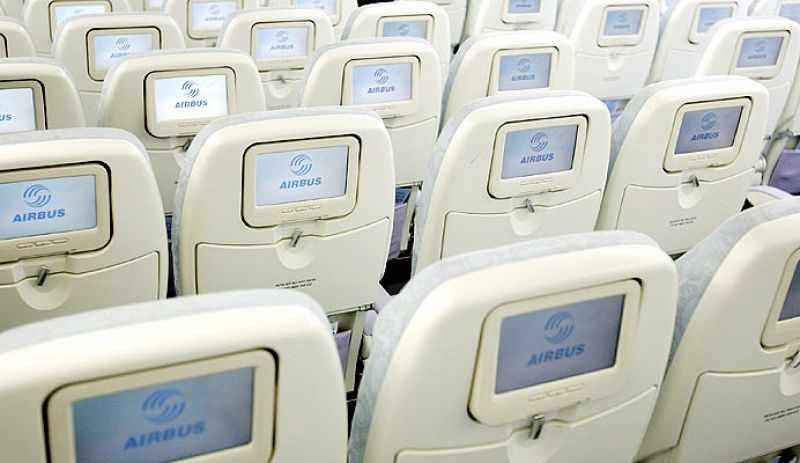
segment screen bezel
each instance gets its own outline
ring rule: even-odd
[[[207,124],[221,116],[207,118],[178,121],[158,122],[155,113],[155,81],[159,79],[179,77],[203,76],[225,74],[227,84],[228,116],[236,113],[236,78],[235,71],[228,67],[213,67],[198,69],[190,69],[178,71],[154,71],[145,76],[145,119],[147,132],[157,138],[183,137],[196,135]]]
[[[503,0],[501,19],[503,23],[510,23],[508,24],[535,22],[541,21],[543,17],[543,10],[546,6],[545,4],[547,0],[540,0],[540,5],[539,12],[535,13],[509,13],[510,0]]]
[[[392,16],[383,16],[379,18],[376,31],[376,37],[388,37],[397,38],[403,36],[383,36],[383,30],[385,23],[400,22],[425,21],[426,25],[426,36],[424,40],[431,43],[433,35],[433,28],[434,20],[432,15],[394,15]]]
[[[69,253],[70,254],[93,251],[103,248],[110,242],[112,226],[109,172],[103,165],[96,163],[86,163],[66,166],[35,168],[0,173],[0,183],[10,183],[57,178],[91,175],[95,176],[96,220],[96,227],[90,229],[53,233],[0,240],[0,262],[5,262],[48,255]]]
[[[487,96],[501,94],[505,95],[520,92],[539,91],[551,88],[553,77],[557,70],[558,57],[559,49],[555,47],[534,47],[532,48],[508,49],[499,50],[495,53],[492,61],[488,91]],[[511,56],[528,55],[531,54],[550,54],[550,77],[547,86],[533,89],[499,91],[500,76],[500,65],[502,58]]]
[[[503,304],[491,310],[483,322],[469,407],[470,411],[480,422],[497,425],[528,418],[536,414],[544,413],[585,401],[601,399],[617,392],[624,387],[631,364],[639,316],[642,287],[634,280],[623,280],[586,288]],[[624,294],[615,366],[512,391],[496,394],[496,377],[502,321],[509,317],[555,308],[560,306]]]
[[[735,18],[736,14],[737,6],[733,1],[729,3],[711,3],[699,4],[695,9],[691,25],[691,29],[689,31],[689,42],[696,44],[701,43],[702,41],[713,27],[709,29],[709,31],[701,32],[696,31],[699,23],[701,10],[705,9],[730,8],[731,10],[731,16],[725,19]]]
[[[625,46],[634,46],[640,44],[646,31],[649,9],[646,4],[639,4],[637,5],[613,6],[609,6],[604,9],[598,36],[597,42],[600,47]],[[607,23],[609,12],[620,11],[635,11],[642,11],[640,26],[637,34],[633,34],[613,36],[606,36],[604,33]]]
[[[266,71],[284,69],[303,69],[316,48],[316,22],[307,20],[305,21],[292,21],[260,22],[255,24],[251,27],[250,44],[250,54],[258,67],[259,71]],[[257,38],[260,30],[271,29],[296,28],[303,27],[307,29],[307,54],[301,57],[263,59],[257,57],[258,45]]]
[[[44,95],[43,86],[41,82],[34,80],[17,80],[13,81],[4,81],[0,82],[0,90],[23,88],[30,88],[33,92],[33,101],[35,122],[36,130],[44,130],[47,128]],[[23,133],[28,131],[23,131],[19,132],[0,132],[0,136],[17,133]]]
[[[793,278],[798,265],[800,262],[800,250],[797,250],[789,256],[771,306],[762,335],[761,344],[768,347],[775,347],[784,345],[797,340],[800,338],[800,317],[781,321],[779,318]]]
[[[7,40],[5,36],[5,35],[0,33],[0,58],[7,58],[8,56],[8,51]]]
[[[50,25],[50,35],[51,41],[55,36],[58,25],[56,21],[56,7],[65,6],[86,4],[91,5],[103,4],[106,8],[105,15],[114,11],[110,1],[102,0],[55,0],[50,2],[48,6],[49,21]]]
[[[243,7],[241,0],[188,0],[187,5],[186,3],[187,13],[186,20],[187,34],[191,39],[204,39],[217,38],[222,28],[215,30],[195,30],[194,23],[193,6],[200,3],[236,3],[236,10],[241,10]]]
[[[588,127],[588,115],[566,115],[561,117],[508,122],[499,127],[496,132],[489,176],[489,183],[488,188],[490,196],[499,199],[506,199],[516,197],[523,197],[544,192],[562,190],[572,187],[578,179],[582,170],[586,146],[586,139]],[[510,132],[577,124],[578,128],[576,137],[575,152],[571,169],[565,171],[522,177],[502,179],[503,157],[506,135]]]
[[[380,116],[384,118],[398,117],[413,114],[417,109],[419,104],[420,86],[420,61],[418,56],[405,56],[386,58],[356,59],[348,61],[345,65],[343,83],[341,104],[345,106],[351,105],[356,107],[372,109]],[[398,102],[388,103],[363,104],[355,105],[352,100],[353,68],[363,66],[375,66],[391,64],[408,64],[412,64],[411,100]]]
[[[165,366],[111,377],[91,380],[64,386],[54,391],[46,404],[49,448],[53,463],[77,463],[74,446],[75,431],[73,425],[72,404],[81,400],[198,377],[253,367],[253,405],[250,444],[217,451],[202,455],[203,461],[210,463],[220,463],[234,461],[268,461],[273,453],[274,419],[276,409],[275,398],[277,378],[277,366],[273,355],[263,349],[245,352],[169,366]],[[195,459],[201,456],[187,457]]]
[[[740,35],[731,64],[730,71],[731,75],[739,75],[749,77],[756,80],[765,79],[772,79],[780,72],[789,42],[790,34],[788,30],[774,30],[776,31],[754,32],[747,32]],[[782,40],[776,63],[770,66],[746,67],[738,67],[737,63],[745,39],[763,38],[773,38],[780,37]]]
[[[94,40],[96,37],[107,36],[130,35],[151,35],[153,42],[153,50],[157,50],[161,49],[161,38],[160,29],[155,26],[150,27],[124,28],[113,29],[95,28],[88,31],[86,36],[87,56],[87,71],[91,79],[100,82],[104,81],[109,69],[101,70],[96,67],[95,47]]]
[[[242,217],[247,225],[254,228],[264,228],[292,222],[329,219],[348,215],[354,210],[357,198],[361,150],[360,140],[354,135],[342,135],[323,138],[286,141],[256,144],[251,146],[245,151],[243,160],[242,203]],[[315,199],[275,205],[257,206],[255,197],[256,177],[256,158],[260,155],[307,149],[335,147],[333,146],[348,146],[346,189],[344,195],[333,198]]]
[[[746,97],[697,103],[689,103],[681,106],[677,112],[673,124],[672,131],[664,158],[663,167],[666,172],[677,172],[708,167],[716,167],[726,165],[735,161],[741,148],[748,123],[752,104],[751,100]],[[732,147],[701,151],[696,153],[675,155],[675,151],[684,114],[688,112],[709,110],[719,108],[726,108],[736,106],[742,106],[742,111]]]

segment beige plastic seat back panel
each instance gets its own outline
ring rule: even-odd
[[[462,41],[476,35],[491,32],[519,30],[554,30],[556,23],[558,4],[557,0],[481,0],[468,2],[467,14],[462,35]]]
[[[2,50],[2,57],[8,58],[29,57],[36,56],[34,45],[29,33],[20,20],[14,17],[6,17],[0,20],[0,50]]]
[[[187,47],[211,47],[215,45],[219,34],[229,16],[237,11],[247,8],[256,8],[260,6],[258,0],[165,0],[163,11],[174,19],[178,24],[184,35],[184,39]]]

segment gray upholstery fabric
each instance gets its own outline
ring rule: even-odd
[[[310,297],[298,292],[287,290],[252,290],[210,294],[206,295],[177,298],[91,311],[71,316],[60,317],[15,328],[0,334],[0,354],[57,339],[120,327],[236,308],[263,307],[268,311],[270,306],[291,304],[299,306],[312,313],[323,323],[328,324],[327,318],[319,305]]]
[[[555,255],[612,246],[637,244],[658,247],[654,241],[645,235],[626,231],[604,231],[555,237],[455,256],[436,263],[415,276],[381,313],[377,320],[373,336],[373,347],[367,363],[358,396],[349,445],[350,463],[362,463],[374,410],[394,352],[407,326],[424,299],[439,286],[452,279],[487,268]]]
[[[735,76],[708,76],[664,81],[649,85],[640,91],[631,99],[621,115],[614,123],[612,127],[611,147],[607,178],[610,178],[612,172],[619,154],[626,138],[631,128],[639,113],[653,95],[663,90],[677,87],[693,85],[699,83],[720,82],[747,78]]]
[[[213,121],[201,130],[192,142],[186,154],[185,160],[179,176],[176,192],[172,228],[172,246],[174,281],[179,281],[179,245],[183,206],[185,200],[186,190],[197,159],[205,143],[217,131],[227,127],[237,125],[260,121],[288,118],[349,114],[368,115],[381,120],[377,113],[371,110],[353,107],[327,106],[329,107],[299,108],[240,114],[219,119]]]
[[[454,136],[462,122],[474,111],[478,109],[504,103],[525,100],[530,101],[531,105],[535,105],[535,100],[567,96],[586,96],[584,92],[569,90],[553,90],[535,94],[517,95],[497,95],[474,100],[461,106],[446,123],[440,134],[434,147],[431,159],[428,164],[426,176],[423,183],[424,187],[418,200],[414,222],[416,239],[412,250],[412,275],[416,266],[418,254],[422,244],[423,232],[426,222],[435,183],[445,156]]]
[[[791,215],[800,213],[800,198],[790,198],[772,202],[749,209],[729,219],[689,251],[676,261],[679,279],[678,307],[673,340],[669,359],[671,363],[687,327],[700,301],[730,252],[744,236],[759,225]]]

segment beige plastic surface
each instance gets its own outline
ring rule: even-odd
[[[87,124],[91,126],[96,125],[97,114],[103,82],[90,76],[88,34],[92,31],[112,31],[116,29],[157,29],[160,40],[154,43],[154,49],[180,49],[184,47],[183,35],[176,22],[166,14],[154,13],[145,15],[141,13],[129,14],[118,13],[114,14],[81,16],[68,19],[62,25],[53,45],[53,57],[63,63],[68,69],[75,80],[80,95]]]
[[[33,41],[37,55],[43,57],[50,57],[52,52],[52,42],[58,31],[51,30],[51,9],[61,1],[57,0],[55,1],[49,0],[24,0],[24,7],[22,11],[22,20],[30,35]],[[127,0],[86,0],[87,3],[94,4],[106,1],[108,9],[107,11],[112,13],[121,12],[128,12],[132,10]],[[61,0],[68,4],[75,3],[71,0]],[[78,4],[81,1],[76,0]]]
[[[190,0],[165,0],[164,4],[163,11],[174,19],[178,24],[184,36],[184,40],[187,47],[214,47],[217,41],[217,36],[208,38],[198,39],[192,37],[189,28]],[[252,8],[260,7],[259,0],[237,0],[237,10]]]
[[[509,0],[470,0],[468,4],[467,12],[462,37],[462,41],[472,36],[490,32],[520,30],[554,30],[556,23],[557,12],[559,7],[557,0],[540,0],[539,14],[508,14]]]
[[[654,94],[639,111],[622,143],[608,180],[597,226],[598,229],[625,229],[643,232],[655,239],[667,253],[674,254],[686,251],[723,221],[741,210],[752,178],[761,147],[768,109],[768,92],[762,85],[742,77],[719,77],[664,89]],[[676,116],[682,105],[699,102],[743,98],[749,98],[752,104],[747,125],[738,129],[744,131],[741,144],[732,162],[723,165],[675,170],[670,172],[664,170],[665,159],[674,155],[669,151],[669,141],[675,127],[681,125]],[[693,183],[693,177],[697,179],[697,187]]]
[[[576,73],[574,88],[587,92],[598,98],[605,100],[629,99],[645,86],[658,42],[660,15],[659,0],[561,0],[559,7],[559,26],[557,30],[569,37],[575,48]],[[641,20],[638,36],[627,43],[605,44],[601,42],[606,13],[609,8],[620,9],[645,7]]]
[[[665,379],[652,421],[639,456],[650,462],[742,461],[799,444],[797,430],[800,425],[800,414],[796,413],[800,402],[800,368],[790,366],[791,358],[796,355],[800,346],[800,332],[795,332],[790,341],[774,347],[763,347],[761,339],[789,258],[800,246],[796,231],[800,223],[800,216],[794,214],[757,226],[747,233],[726,256],[699,302],[685,332]]]
[[[770,135],[779,127],[784,127],[794,113],[800,98],[800,80],[794,83],[796,87],[794,101],[789,100],[790,90],[792,89],[800,58],[800,25],[786,18],[753,17],[721,21],[717,26],[703,53],[697,69],[696,76],[726,75],[725,74],[737,75],[741,73],[735,69],[738,56],[739,42],[748,35],[772,33],[787,33],[783,45],[784,49],[770,78],[760,78],[756,76],[749,76],[766,87],[769,93],[769,110],[765,136]]]
[[[481,107],[470,113],[459,126],[449,144],[432,190],[425,193],[428,197],[428,206],[423,233],[417,236],[415,273],[443,258],[461,253],[557,235],[592,231],[598,216],[608,163],[610,128],[608,110],[602,102],[586,94],[546,98],[524,99]],[[550,191],[545,187],[534,193],[516,193],[513,197],[499,198],[492,195],[488,188],[493,159],[502,153],[495,153],[496,134],[504,124],[517,121],[546,120],[576,115],[585,117],[588,121],[581,167],[568,187]],[[526,204],[529,199],[536,212],[530,212]]]
[[[460,43],[466,18],[467,6],[468,0],[415,0],[429,2],[437,5],[444,9],[448,17],[450,36],[450,43],[451,49]],[[399,2],[403,2],[408,0],[394,0]]]
[[[733,18],[738,18],[746,16],[746,8],[743,0],[681,0],[673,2],[668,20],[662,23],[661,32],[657,49],[652,66],[648,82],[655,82],[690,77],[695,74],[705,45],[709,39],[710,32],[696,34],[694,27],[700,7],[733,7]]]
[[[9,17],[0,19],[0,37],[3,45],[4,53],[3,57],[13,58],[20,57],[32,57],[36,55],[32,40],[27,30],[18,19]]]
[[[2,0],[0,3],[0,8],[2,8],[4,15],[16,18],[20,18],[22,13],[23,7],[23,0]]]
[[[114,73],[106,79],[101,96],[102,104],[98,113],[98,126],[117,127],[130,132],[142,141],[149,154],[159,187],[165,213],[171,213],[174,207],[174,197],[177,180],[185,155],[184,146],[191,137],[158,138],[149,133],[146,126],[145,80],[150,73],[162,71],[189,71],[225,67],[231,69],[235,77],[235,109],[240,113],[265,110],[258,70],[250,57],[243,52],[232,50],[216,50],[191,53],[182,51],[130,57],[118,64]]]
[[[476,99],[495,94],[508,94],[512,91],[500,92],[491,86],[493,76],[500,71],[495,62],[500,52],[509,54],[545,52],[555,49],[555,56],[551,62],[550,81],[549,89],[573,89],[576,73],[574,48],[569,39],[560,33],[544,31],[519,31],[487,34],[475,39],[469,48],[462,51],[463,55],[457,74],[450,76],[449,89],[446,105],[443,109],[443,125],[453,115],[460,106]],[[521,96],[534,92],[541,92],[542,88],[529,90],[515,91]]]
[[[433,46],[439,56],[442,85],[447,79],[449,65],[452,55],[452,48],[450,44],[450,25],[446,11],[442,7],[431,2],[394,0],[396,1],[375,4],[367,8],[359,8],[352,15],[348,36],[342,39],[347,40],[365,38],[382,37],[382,21],[390,20],[397,21],[413,16],[417,19],[424,17],[432,23],[429,29],[429,35],[426,40]]]
[[[358,7],[357,0],[330,0],[335,2],[335,14],[329,16],[334,32],[334,41],[340,41],[345,26],[350,16]],[[261,6],[277,7],[294,6],[300,6],[320,9],[324,9],[324,4],[327,0],[309,0],[302,4],[298,3],[298,0],[260,0],[265,4]]]
[[[48,423],[43,412],[53,392],[65,386],[105,378],[117,378],[124,375],[208,360],[245,352],[270,353],[276,360],[275,393],[263,401],[274,409],[274,432],[269,436],[255,435],[256,439],[272,439],[272,462],[288,463],[328,462],[346,463],[347,414],[338,358],[328,327],[302,305],[290,303],[276,304],[264,299],[263,305],[223,310],[136,323],[54,339],[0,354],[0,367],[4,373],[0,388],[0,402],[5,418],[0,424],[0,460],[10,462],[45,463],[51,461],[48,455],[48,438],[61,438],[45,434]],[[263,463],[263,459],[236,457],[235,449],[179,460],[183,462],[211,463],[222,462]],[[20,437],[19,429],[25,429],[25,438]]]
[[[431,291],[419,305],[395,349],[374,408],[364,462],[373,463],[392,461],[407,463],[507,463],[528,461],[569,463],[632,462],[648,422],[665,366],[672,334],[676,295],[676,278],[672,261],[656,248],[639,245],[618,245],[542,257],[504,265],[499,264],[451,279]],[[530,420],[521,420],[494,426],[479,423],[469,414],[468,406],[474,381],[476,356],[480,344],[497,340],[486,338],[482,327],[488,314],[502,304],[564,293],[638,278],[642,287],[638,323],[628,359],[631,372],[620,391],[609,397],[588,401],[545,413],[542,431],[538,439],[530,439]]]
[[[10,81],[37,81],[41,85],[44,98],[45,120],[44,129],[72,128],[85,126],[85,121],[79,95],[72,78],[61,64],[54,60],[33,59],[28,61],[5,62],[0,68],[0,81],[14,83]]]
[[[253,44],[253,28],[259,26],[278,26],[289,23],[310,22],[314,27],[313,40],[308,43],[308,53],[301,66],[293,65],[268,65],[257,62],[261,78],[267,109],[284,109],[296,105],[300,95],[302,72],[316,49],[334,42],[334,35],[332,25],[328,16],[320,10],[308,8],[288,8],[273,7],[238,11],[231,14],[219,36],[217,47],[239,49],[255,57],[255,50]]]
[[[326,49],[319,56],[307,74],[301,97],[301,106],[329,106],[341,104],[345,93],[346,65],[361,60],[389,60],[399,57],[408,57],[418,60],[420,72],[418,81],[413,83],[417,88],[416,108],[413,113],[384,119],[391,141],[394,158],[395,181],[397,185],[408,185],[422,182],[431,156],[438,129],[441,104],[441,89],[438,57],[431,45],[420,39],[401,39],[381,38],[347,41],[344,45]]]
[[[111,189],[112,236],[107,245],[95,251],[27,258],[0,265],[0,306],[2,310],[0,330],[35,321],[118,304],[153,300],[165,297],[167,281],[167,246],[161,206],[151,168],[140,148],[124,140],[89,137],[82,139],[38,141],[34,138],[29,143],[0,145],[0,171],[88,163],[103,163],[108,170]],[[42,267],[48,267],[50,274],[41,287],[36,286],[37,277]]]

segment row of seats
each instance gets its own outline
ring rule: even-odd
[[[747,210],[731,218],[675,263],[651,238],[629,231],[597,232],[563,236],[464,254],[436,263],[414,277],[378,318],[372,353],[366,365],[348,443],[344,388],[325,310],[304,294],[283,290],[220,293],[102,310],[27,325],[0,334],[0,407],[0,457],[3,461],[46,462],[171,461],[194,457],[209,461],[468,463],[537,461],[558,462],[797,462],[800,392],[800,279],[797,272],[800,255],[800,199],[786,199]]]

